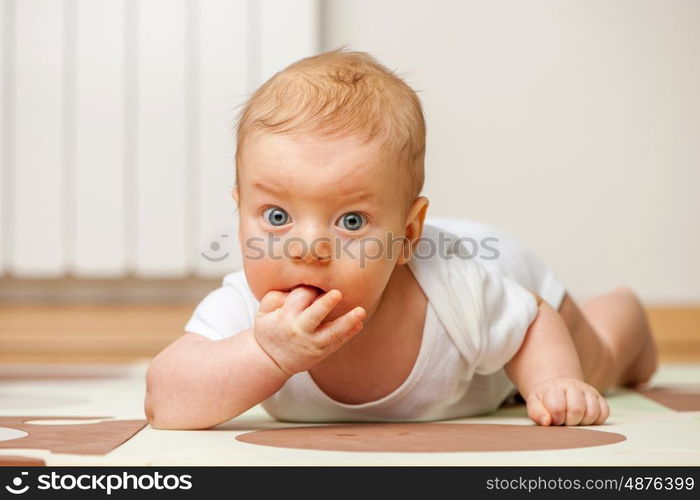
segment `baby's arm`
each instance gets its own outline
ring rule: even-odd
[[[186,334],[171,344],[152,361],[148,369],[145,413],[151,425],[158,428],[181,429],[208,428],[235,417],[272,395],[281,388],[289,377],[296,373],[307,370],[341,347],[361,330],[365,311],[360,306],[321,326],[320,323],[340,300],[342,296],[338,290],[331,290],[314,301],[317,292],[305,285],[290,292],[270,291],[262,299],[252,328],[220,340],[211,340],[194,333]]]
[[[505,366],[505,370],[527,403],[528,414],[532,420],[541,425],[589,425],[602,424],[610,414],[607,403],[595,388],[584,382],[580,361],[571,336],[562,317],[549,304],[533,293],[538,301],[538,314],[527,330],[525,338],[518,352]]]
[[[273,394],[282,387],[288,377],[259,346],[255,340],[254,331],[250,329],[221,340],[213,341],[198,334],[186,333],[154,358],[148,369],[145,411],[148,420],[153,427],[167,429],[188,429],[209,428],[236,416]]]

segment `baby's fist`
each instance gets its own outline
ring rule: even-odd
[[[263,297],[253,325],[254,337],[258,344],[286,375],[290,376],[301,371],[307,370],[321,361],[341,347],[362,329],[362,320],[366,314],[364,309],[358,306],[339,317],[321,326],[323,320],[339,302],[342,296],[340,290],[330,290],[319,296],[310,286],[300,286],[289,292],[272,290]]]
[[[608,404],[596,389],[590,385],[577,379],[561,377],[545,381],[535,386],[527,399],[527,406],[528,416],[536,423],[543,426],[554,425],[599,425],[606,421],[610,412]]]

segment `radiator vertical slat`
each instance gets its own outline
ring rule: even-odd
[[[13,167],[13,205],[11,269],[15,275],[23,277],[49,277],[62,275],[66,270],[66,261],[64,235],[66,230],[65,193],[65,169],[63,164],[65,148],[63,126],[64,110],[64,3],[53,0],[24,0],[15,2],[15,114],[14,119],[15,141],[15,161]]]
[[[200,127],[198,164],[200,172],[197,245],[195,249],[197,274],[217,276],[241,267],[240,251],[237,239],[237,217],[234,213],[235,207],[231,194],[235,178],[235,118],[249,91],[248,84],[248,2],[244,0],[231,1],[217,0],[201,2],[199,59],[200,63],[198,86],[199,118]]]
[[[124,135],[125,111],[125,31],[124,2],[120,0],[78,0],[76,9],[77,73],[77,117],[75,226],[76,230],[75,252],[72,262],[72,266],[78,276],[120,276],[126,269]]]
[[[136,242],[136,273],[141,276],[181,276],[187,274],[187,251],[190,236],[187,232],[188,199],[186,177],[185,77],[185,4],[183,0],[148,0],[137,2],[138,14],[137,39],[138,60],[137,67],[137,137],[135,166]]]
[[[7,256],[6,250],[9,240],[7,218],[9,212],[6,207],[9,201],[5,190],[9,192],[7,183],[9,170],[9,157],[7,143],[9,132],[7,125],[10,116],[8,106],[10,99],[8,86],[10,75],[8,52],[9,46],[9,38],[13,32],[7,28],[11,25],[6,17],[11,8],[10,3],[6,0],[0,0],[0,48],[0,277],[7,272],[6,260]]]

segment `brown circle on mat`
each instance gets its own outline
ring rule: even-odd
[[[679,412],[692,411],[700,411],[700,385],[694,384],[675,384],[677,385],[662,386],[645,389],[637,390],[637,392],[669,408]]]
[[[31,457],[11,455],[0,455],[0,466],[45,466],[46,464],[43,459]]]
[[[236,440],[251,444],[287,448],[341,451],[380,452],[464,452],[487,451],[528,451],[578,448],[614,444],[625,440],[626,436],[615,433],[573,427],[553,426],[487,424],[413,423],[360,423],[350,424],[280,428],[254,431],[236,436]]]

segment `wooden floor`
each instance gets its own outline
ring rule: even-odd
[[[658,343],[661,361],[700,361],[700,306],[696,307],[647,307],[647,313],[656,339]]]
[[[62,305],[58,304],[44,305],[22,305],[15,304],[0,306],[0,362],[128,362],[138,359],[152,357],[183,333],[183,329],[194,309],[195,304],[147,305],[122,304],[116,305]]]
[[[196,304],[139,305],[129,304],[107,305],[68,305],[54,304],[50,305],[22,304],[0,305],[0,362],[127,362],[152,357],[180,335]],[[647,311],[658,343],[661,361],[700,361],[700,306],[694,307],[649,307]]]

